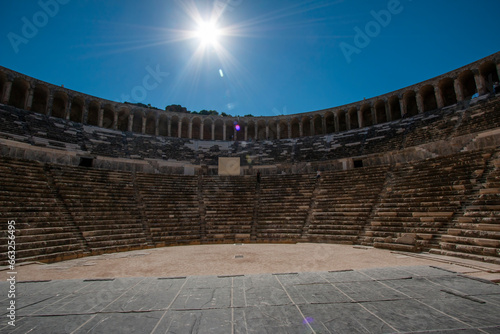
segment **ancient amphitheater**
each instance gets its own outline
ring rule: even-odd
[[[89,273],[85,281],[57,281],[57,275],[42,281],[37,278],[18,278],[17,289],[34,300],[19,302],[17,332],[138,332],[174,332],[213,333],[256,332],[310,333],[331,332],[430,332],[499,333],[500,286],[442,269],[481,268],[482,273],[500,274],[500,96],[493,87],[500,77],[500,52],[438,77],[377,97],[329,109],[293,115],[270,117],[225,117],[167,112],[97,98],[37,80],[0,66],[0,176],[1,226],[0,263],[7,275],[9,226],[15,222],[15,263],[21,273],[24,263],[67,263],[125,251],[140,251],[138,255],[190,245],[197,251],[210,252],[210,244],[225,246],[260,244],[268,252],[278,252],[271,245],[318,244],[322,252],[339,245],[400,256],[403,262],[426,257],[444,265],[363,269],[352,263],[339,272],[331,259],[331,270],[293,273],[243,272],[208,273],[220,276],[191,276],[191,271],[171,271],[179,276],[137,279],[132,272],[99,279]],[[121,297],[134,291],[150,299],[154,306],[116,306]],[[234,158],[239,175],[219,176],[219,158]],[[49,299],[60,292],[66,300],[77,300],[79,290],[86,290],[86,308]],[[161,302],[155,299],[155,287],[174,294]],[[416,318],[400,316],[394,310],[408,307]],[[425,287],[422,293],[404,285],[410,280]],[[110,293],[89,303],[88,294]],[[338,286],[357,283],[360,290]],[[371,291],[380,291],[380,296],[365,297]],[[239,304],[239,292],[246,296],[244,304]],[[322,264],[328,266],[330,260],[323,255]],[[299,293],[299,286],[312,289]],[[0,329],[14,330],[2,323]],[[151,267],[154,276],[162,276]]]

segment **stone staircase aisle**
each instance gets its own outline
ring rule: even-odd
[[[473,190],[477,177],[481,175],[488,157],[480,151],[462,153],[431,159],[425,161],[401,165],[394,168],[391,184],[384,192],[375,211],[370,227],[374,247],[406,251],[421,251],[439,247],[440,238],[444,230],[450,223],[455,213],[461,209],[463,203]]]
[[[487,167],[485,174],[484,181],[480,186],[478,190],[464,208],[463,214],[455,218],[445,234],[443,235],[440,243],[441,249],[436,249],[431,251],[432,253],[455,256],[500,264],[500,155],[499,150],[493,156]]]
[[[305,236],[309,242],[326,242],[331,243],[354,244],[358,243],[358,239],[366,224],[370,213],[385,181],[388,166],[368,167],[345,171],[323,173],[319,190],[315,198],[315,205],[312,214],[312,221]]]
[[[81,167],[57,166],[49,166],[56,187],[87,243],[92,254],[139,249],[148,247],[135,196],[135,192],[131,173],[92,169]]]
[[[301,175],[287,175],[265,176],[261,177],[260,190],[260,206],[258,209],[258,219],[255,226],[256,240],[259,242],[296,242],[300,240],[304,226],[305,226],[313,192],[316,181],[314,175],[307,174]]]
[[[199,244],[201,239],[200,206],[198,195],[198,178],[188,176],[166,175],[137,173],[135,183],[144,204],[143,212],[150,230],[152,242],[157,247],[175,245]]]
[[[254,209],[254,204],[256,188],[255,184],[256,182],[254,177],[246,176],[241,177],[219,176],[203,176],[202,181],[202,196],[205,208],[205,234],[202,241],[206,243],[248,243],[251,239],[251,233]]]
[[[0,158],[0,215],[3,221],[0,232],[1,238],[4,242],[0,245],[0,265],[6,265],[7,255],[7,221],[15,220],[15,241],[16,263],[32,261],[52,262],[84,256],[84,246],[79,238],[79,231],[75,228],[62,203],[55,195],[45,174],[43,165],[36,162]]]

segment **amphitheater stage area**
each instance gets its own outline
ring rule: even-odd
[[[49,264],[27,263],[16,268],[16,327],[8,325],[6,305],[8,286],[6,269],[1,271],[2,333],[500,333],[500,285],[500,265],[426,253],[404,253],[353,245],[299,243],[295,244],[246,244],[202,245],[156,248],[86,257]]]

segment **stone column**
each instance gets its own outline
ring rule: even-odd
[[[416,94],[417,105],[418,113],[421,114],[424,112],[424,106],[423,97],[420,91],[419,90]]]
[[[112,128],[113,130],[117,130],[118,128],[118,112],[114,112],[113,115],[113,121]]]
[[[86,100],[84,100],[83,109],[82,114],[83,112],[82,118],[82,122],[83,124],[87,124],[88,118],[88,101]]]
[[[486,94],[487,92],[486,87],[486,83],[484,79],[480,74],[478,70],[475,70],[474,72],[473,70],[475,82],[477,91],[479,94],[480,95]]]
[[[358,110],[357,108],[358,124],[358,128],[362,128],[364,123],[364,119],[361,111],[361,108],[359,108]]]
[[[338,114],[336,111],[334,114],[334,128],[336,133],[338,133],[340,131],[340,127]]]
[[[346,126],[347,130],[351,130],[351,124],[350,117],[351,119],[350,114],[349,112],[346,112],[345,116],[346,122]]]
[[[192,137],[192,133],[193,119],[191,119],[189,120],[188,129],[188,137],[189,139],[193,139]]]
[[[133,123],[134,115],[133,111],[129,114],[128,131],[131,132],[132,132],[133,128]]]
[[[444,102],[441,90],[439,86],[435,86],[434,88],[435,96],[437,104],[437,107],[440,109],[444,107]]]
[[[159,132],[160,121],[160,117],[157,117],[155,120],[155,136],[159,136],[160,130]]]
[[[321,116],[322,120],[322,130],[323,134],[327,134],[327,130],[326,119],[325,115],[323,115]]]
[[[255,138],[254,139],[255,141],[259,139],[258,132],[258,124],[256,121],[254,124],[254,134]]]
[[[13,82],[11,81],[7,81],[4,86],[3,93],[3,97],[2,102],[3,104],[7,104],[9,103],[12,87]]]
[[[28,93],[27,100],[25,104],[25,109],[29,111],[31,110],[33,101],[34,93],[34,87],[30,85],[30,87]]]
[[[205,121],[201,122],[200,127],[200,138],[198,139],[203,140],[204,136],[204,122]]]
[[[404,117],[407,113],[406,107],[406,103],[404,97],[405,96],[401,96],[399,97],[398,97],[400,105],[400,109],[401,117]]]
[[[303,137],[303,122],[302,119],[299,123],[299,137]]]
[[[385,98],[384,103],[386,115],[386,118],[388,122],[392,121],[392,114],[390,108],[389,100]]]
[[[288,135],[288,139],[291,139],[292,137],[292,126],[291,121],[289,118],[287,121]]]
[[[227,124],[223,123],[223,140],[226,141],[226,135],[227,131],[226,129],[226,125]]]
[[[99,127],[103,127],[103,116],[104,110],[102,106],[102,105],[99,106],[98,117],[98,125]]]
[[[268,140],[269,138],[269,126],[270,125],[266,124],[266,129],[265,133],[266,131],[266,136],[265,140]]]
[[[147,118],[145,114],[143,114],[142,119],[142,123],[141,134],[145,134],[146,132],[146,124]]]
[[[215,140],[215,121],[213,121],[211,125],[211,139],[214,140]]]
[[[69,96],[67,96],[67,100],[65,108],[65,112],[64,119],[69,120],[70,118],[70,114],[72,103],[72,101]]]
[[[182,119],[179,119],[178,126],[178,138],[181,138],[182,136]]]
[[[51,116],[52,114],[52,110],[53,104],[54,94],[52,90],[49,91],[49,96],[47,104],[47,110],[46,114],[47,116]]]
[[[377,116],[375,110],[373,103],[370,107],[370,111],[372,118],[372,125],[374,125],[378,124]]]
[[[464,99],[463,91],[458,77],[454,81],[454,86],[457,99],[457,101],[463,101]]]
[[[281,124],[279,123],[277,123],[277,138],[278,140],[281,139]]]

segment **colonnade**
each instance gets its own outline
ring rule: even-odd
[[[482,95],[489,93],[494,82],[498,82],[500,75],[500,52],[460,69],[416,85],[391,93],[347,105],[303,114],[285,115],[270,117],[236,117],[206,116],[195,114],[168,112],[156,109],[144,108],[133,104],[112,102],[46,83],[5,68],[0,67],[0,102],[14,107],[89,125],[111,129],[160,136],[206,140],[250,140],[283,139],[335,133],[384,123],[442,108],[471,99],[474,94]]]

